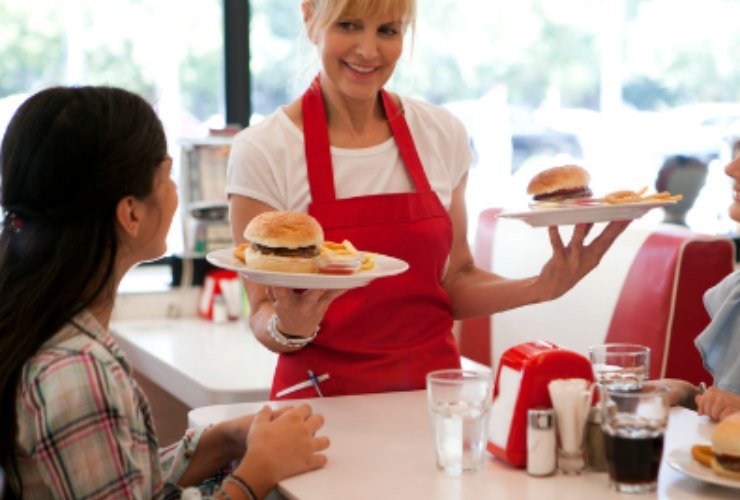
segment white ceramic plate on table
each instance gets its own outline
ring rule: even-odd
[[[320,274],[301,274],[276,272],[248,269],[244,262],[234,257],[232,247],[211,252],[206,257],[207,261],[217,267],[237,271],[252,281],[267,285],[303,289],[348,289],[364,286],[378,278],[393,276],[405,272],[409,267],[408,263],[399,259],[381,254],[377,254],[375,258],[375,266],[371,269],[359,271],[350,275]]]
[[[568,225],[583,223],[593,223],[637,219],[652,209],[676,203],[674,201],[652,201],[648,202],[616,204],[610,205],[589,205],[558,208],[545,208],[519,212],[503,212],[499,217],[519,219],[534,227]]]
[[[667,460],[669,465],[674,469],[693,478],[718,485],[738,489],[740,489],[740,481],[717,474],[713,469],[702,465],[692,458],[691,451],[691,446],[684,447],[675,449],[669,453]]]

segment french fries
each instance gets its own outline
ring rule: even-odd
[[[709,445],[693,445],[691,449],[691,454],[694,460],[707,467],[711,467],[711,461],[714,455],[714,453]]]
[[[236,246],[233,250],[233,256],[241,261],[246,263],[246,258],[245,254],[247,249],[250,245],[249,243],[243,243]]]
[[[349,240],[344,240],[340,242],[325,241],[322,246],[320,258],[318,259],[341,266],[341,262],[351,263],[361,259],[358,267],[352,272],[355,272],[372,269],[375,265],[375,260],[376,254],[368,252],[359,252]],[[328,267],[332,267],[330,263]]]
[[[654,201],[679,201],[683,199],[682,194],[672,195],[666,191],[661,192],[648,195],[644,195],[647,191],[647,187],[644,187],[638,191],[623,190],[610,193],[604,197],[604,202],[608,204],[615,204],[638,203]]]

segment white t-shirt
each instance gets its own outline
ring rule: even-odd
[[[228,168],[226,192],[251,198],[267,204],[278,210],[306,211],[311,200],[302,131],[290,120],[283,110],[279,109],[257,125],[247,128],[236,135],[233,142]],[[430,184],[444,206],[449,209],[452,193],[461,181],[473,160],[468,135],[461,121],[445,109],[413,99],[401,97],[403,109],[420,158]],[[339,199],[373,194],[407,192],[412,191],[412,182],[402,161],[395,140],[392,138],[379,145],[361,149],[331,148],[336,195]]]

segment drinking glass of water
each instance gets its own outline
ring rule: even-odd
[[[649,377],[650,363],[650,349],[643,345],[624,343],[608,343],[589,347],[589,356],[594,374],[595,380],[600,387],[624,390],[638,390]]]
[[[610,482],[615,489],[622,493],[642,493],[655,490],[662,457],[664,437],[669,415],[668,386],[655,382],[646,382],[637,390],[625,390],[607,387],[602,393],[605,397],[602,428],[605,434],[605,449]]]
[[[487,439],[488,417],[491,405],[493,380],[491,372],[456,369],[450,369],[430,372],[427,376],[427,393],[429,409],[432,421],[437,462],[437,466],[451,476],[477,472],[482,469]]]

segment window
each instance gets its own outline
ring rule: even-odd
[[[175,160],[173,175],[179,179],[179,143],[184,138],[204,136],[210,127],[222,128],[224,112],[223,13],[221,0],[121,0],[114,2],[100,2],[92,0],[4,0],[0,6],[0,75],[0,135],[4,134],[8,122],[19,105],[34,92],[53,85],[114,85],[139,93],[153,104],[164,124],[171,154]],[[168,241],[169,251],[176,253],[182,252],[182,225],[175,219]],[[166,276],[149,266],[145,273],[158,279],[138,282],[159,289]],[[134,278],[132,288],[140,288]]]
[[[736,231],[726,212],[731,190],[722,169],[730,154],[729,144],[740,135],[740,71],[732,56],[740,51],[740,32],[735,25],[740,13],[740,4],[734,0],[529,0],[505,3],[483,0],[418,0],[419,14],[414,43],[409,45],[389,88],[451,109],[467,126],[477,155],[471,170],[468,197],[471,222],[483,206],[515,206],[527,201],[523,187],[536,170],[558,163],[579,162],[591,171],[596,194],[618,189],[653,188],[662,159],[675,154],[694,156],[709,164],[708,176],[688,219],[691,228],[716,234]],[[180,141],[204,136],[209,129],[224,126],[224,0],[121,0],[113,3],[90,0],[6,0],[0,3],[0,135],[16,107],[31,93],[54,84],[112,84],[140,93],[156,105],[167,131],[172,156],[179,161]],[[303,32],[299,0],[250,0],[250,74],[252,123],[299,96],[318,68],[314,52]],[[171,253],[182,253],[182,225],[174,222],[169,244]],[[176,161],[174,175],[180,178]]]
[[[689,216],[690,227],[718,234],[735,230],[725,212],[730,199],[729,184],[721,169],[729,158],[731,140],[740,135],[740,81],[740,67],[732,62],[740,47],[740,31],[733,25],[740,14],[740,4],[732,0],[707,0],[699,3],[686,0],[525,0],[505,3],[482,0],[418,0],[419,15],[413,49],[408,48],[388,88],[448,107],[465,122],[478,155],[470,176],[468,199],[472,218],[484,206],[512,206],[527,202],[524,187],[533,173],[546,166],[569,162],[580,162],[592,172],[594,192],[603,194],[616,189],[653,189],[658,170],[665,157],[677,154],[694,156],[710,165],[707,181]],[[253,122],[300,95],[318,66],[311,66],[313,49],[304,38],[298,0],[252,0],[251,45],[258,48],[251,59]],[[658,210],[649,214],[660,219]]]

